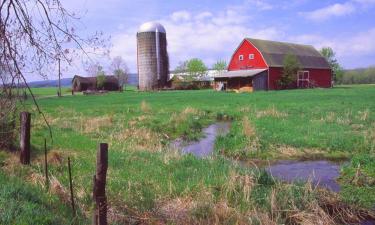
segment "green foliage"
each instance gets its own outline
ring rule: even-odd
[[[218,61],[213,65],[212,69],[219,71],[223,71],[227,69],[227,62],[224,60],[220,60]]]
[[[175,90],[197,90],[200,88],[194,82],[190,81],[181,80],[175,77],[172,80],[172,85]]]
[[[188,76],[187,80],[189,81],[196,80],[200,78],[205,76],[207,72],[207,68],[203,61],[202,60],[197,58],[192,58],[194,59],[191,59],[187,62],[186,67],[188,75]]]
[[[105,77],[104,73],[103,75],[98,75],[97,78],[97,88],[99,89],[103,89],[104,87]]]
[[[375,67],[368,67],[370,68],[362,69],[347,70],[343,72],[342,77],[339,78],[338,81],[339,84],[374,84],[375,82]]]
[[[283,63],[283,71],[280,79],[278,82],[279,85],[281,89],[285,89],[292,88],[293,84],[296,82],[297,78],[297,74],[300,69],[300,63],[295,55],[291,55],[289,54],[285,56]]]
[[[329,64],[332,70],[333,77],[333,81],[339,83],[342,78],[344,73],[343,69],[336,59],[336,54],[331,47],[323,47],[320,51],[321,54],[325,57]]]

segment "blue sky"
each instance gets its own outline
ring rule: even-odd
[[[354,68],[375,65],[375,0],[329,0],[325,1],[307,0],[234,0],[230,1],[216,0],[192,0],[188,1],[144,0],[133,1],[127,0],[62,0],[67,8],[80,14],[84,25],[80,30],[83,35],[99,30],[111,36],[112,47],[111,52],[112,57],[120,55],[125,59],[131,72],[136,72],[136,33],[138,28],[143,22],[152,21],[160,21],[167,29],[168,48],[171,64],[171,69],[174,69],[178,62],[195,57],[201,58],[209,67],[220,58],[229,61],[233,52],[243,38],[249,37],[306,44],[310,44],[318,48],[325,46],[331,46],[337,53],[337,57],[344,68]],[[71,77],[70,73],[84,73],[80,64],[76,62],[75,67],[65,73],[63,77]],[[104,65],[105,59],[99,59]]]

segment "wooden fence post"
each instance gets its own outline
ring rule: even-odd
[[[70,189],[71,205],[74,217],[75,215],[76,217],[75,202],[74,202],[73,187],[72,179],[71,166],[70,157],[68,157],[68,165],[69,179]]]
[[[100,143],[97,153],[96,171],[96,175],[94,176],[93,193],[93,197],[95,202],[94,213],[93,223],[96,225],[107,225],[107,202],[105,190],[106,182],[106,178],[108,166],[108,143]]]
[[[30,138],[31,118],[31,114],[28,112],[21,112],[20,115],[20,162],[25,165],[30,164]]]

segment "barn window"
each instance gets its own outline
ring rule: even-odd
[[[244,60],[244,56],[243,55],[239,55],[239,60],[242,61]]]
[[[250,60],[254,59],[254,54],[249,54],[249,58]]]

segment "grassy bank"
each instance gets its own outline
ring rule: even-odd
[[[2,172],[0,172],[0,184],[1,188],[0,193],[0,224],[43,224],[48,225],[57,224],[70,224],[75,221],[77,224],[86,223],[82,217],[74,218],[69,207],[62,205],[58,197],[52,194],[47,194],[40,187],[28,184],[15,177],[8,177]]]
[[[343,171],[341,182],[345,185],[341,199],[354,204],[369,207],[375,203],[375,193],[363,188],[363,184],[349,181],[357,169],[360,161],[360,173],[373,178],[374,164],[369,162],[362,163],[357,157],[372,157],[374,153],[374,141],[372,137],[375,120],[375,88],[371,86],[347,86],[331,89],[298,90],[274,92],[259,92],[251,94],[222,93],[209,90],[142,93],[134,90],[97,96],[74,96],[40,99],[39,103],[53,131],[53,145],[49,144],[49,161],[51,165],[51,173],[59,184],[58,188],[66,191],[68,187],[67,172],[67,156],[72,157],[75,192],[84,215],[89,216],[91,207],[91,184],[94,171],[97,143],[106,142],[110,145],[108,184],[108,195],[111,209],[110,220],[120,222],[149,221],[183,221],[189,223],[212,221],[219,217],[219,223],[230,223],[231,219],[244,224],[249,223],[249,218],[272,223],[284,223],[301,215],[313,215],[315,219],[331,219],[323,209],[319,215],[321,197],[314,191],[305,186],[280,184],[258,170],[239,168],[220,156],[244,160],[304,159],[324,158],[353,160]],[[182,156],[169,147],[169,142],[179,137],[189,140],[199,139],[201,129],[218,119],[223,120],[232,119],[233,123],[229,134],[218,139],[216,145],[216,156],[211,159],[197,159],[191,156]],[[32,174],[42,174],[42,154],[43,138],[48,136],[48,130],[41,116],[34,112],[32,133],[33,159],[31,168],[19,168],[12,166],[11,157],[3,167],[3,171],[22,177],[28,177]],[[36,108],[30,104],[24,107],[30,109]],[[363,192],[367,192],[372,196],[366,198]],[[366,180],[365,187],[372,184]],[[64,198],[65,191],[59,194]]]

